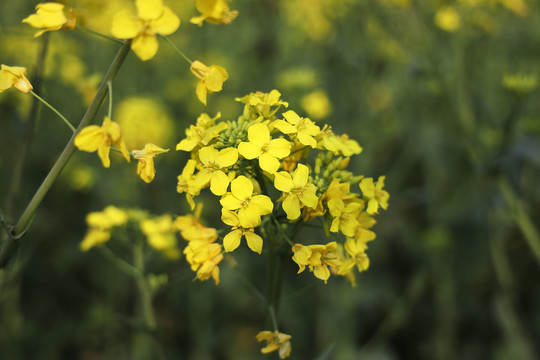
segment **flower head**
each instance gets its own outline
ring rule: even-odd
[[[86,222],[89,227],[88,231],[80,245],[80,249],[83,251],[87,251],[91,248],[102,244],[110,240],[112,228],[116,226],[120,226],[126,223],[128,219],[128,216],[125,211],[111,205],[106,207],[103,211],[89,213],[86,217]]]
[[[305,246],[301,244],[295,244],[292,249],[294,254],[293,259],[299,266],[299,273],[303,272],[307,266],[314,274],[318,278],[322,280],[326,283],[330,275],[330,271],[328,267],[338,267],[340,264],[340,260],[337,251],[337,244],[335,241],[324,245],[311,245]]]
[[[137,17],[134,17],[131,12],[125,9],[120,11],[114,16],[111,30],[111,34],[120,39],[133,39],[131,46],[132,49],[139,58],[144,61],[148,60],[154,57],[157,52],[159,45],[155,34],[165,35],[169,35],[175,32],[178,28],[180,24],[180,20],[177,15],[173,13],[169,7],[164,6],[162,0],[136,0]]]
[[[60,30],[64,24],[67,24],[68,20],[63,12],[64,6],[63,4],[52,2],[47,3],[41,3],[36,6],[36,13],[29,16],[22,20],[23,23],[27,23],[33,27],[43,29],[35,34],[34,37],[37,37],[48,31],[53,31]]]
[[[259,254],[262,252],[263,241],[261,237],[255,233],[253,227],[246,228],[241,225],[239,215],[227,209],[222,209],[222,221],[226,224],[233,227],[232,228],[231,232],[226,235],[223,240],[223,244],[225,251],[230,252],[235,250],[240,244],[242,237],[245,237],[248,247],[253,251]]]
[[[199,195],[201,188],[197,186],[195,181],[196,177],[194,173],[196,166],[196,161],[190,158],[181,173],[177,178],[177,192],[180,193],[186,192],[186,198],[192,210],[196,209],[195,208],[195,204],[192,197]]]
[[[317,142],[315,138],[320,132],[320,128],[316,125],[308,118],[302,118],[292,110],[283,113],[285,120],[277,120],[272,123],[274,127],[281,131],[281,132],[290,136],[294,135],[301,144],[315,148],[317,146]]]
[[[23,67],[13,67],[2,64],[0,71],[0,92],[4,91],[11,87],[14,87],[22,92],[27,93],[34,88],[26,77],[27,70]]]
[[[294,220],[300,216],[302,205],[315,209],[318,204],[318,197],[316,194],[317,188],[311,183],[309,183],[309,168],[305,165],[299,163],[292,176],[290,173],[282,171],[275,174],[274,183],[275,188],[283,192],[283,208],[287,215],[287,219]]]
[[[177,243],[175,234],[176,228],[170,215],[164,215],[159,217],[143,219],[140,224],[141,230],[147,237],[148,243],[155,249],[162,252],[167,257],[173,259],[177,259],[180,255],[175,243]]]
[[[197,118],[196,125],[192,125],[185,131],[186,135],[186,138],[180,141],[176,146],[176,150],[191,151],[200,145],[206,146],[224,130],[229,126],[224,122],[215,123],[215,121],[221,117],[221,113],[219,113],[212,119],[208,114],[204,113]]]
[[[218,92],[222,90],[223,84],[228,78],[228,74],[225,68],[215,65],[208,66],[197,60],[191,64],[190,69],[195,76],[200,79],[199,83],[197,84],[196,93],[199,100],[205,105],[207,104],[207,94],[210,94],[214,92]]]
[[[220,280],[219,277],[220,271],[218,266],[223,258],[221,245],[216,243],[211,243],[204,241],[190,241],[184,250],[187,262],[191,265],[191,270],[197,272],[197,278],[202,281],[207,281],[211,276],[214,280],[216,285],[218,285]]]
[[[201,16],[191,18],[190,22],[197,25],[202,26],[203,22],[206,21],[213,24],[229,24],[238,16],[238,10],[231,11],[227,3],[229,0],[196,0],[196,6],[197,10],[201,13]]]
[[[359,185],[362,192],[364,196],[368,201],[366,212],[371,215],[378,213],[378,208],[380,207],[386,210],[388,206],[389,194],[387,191],[383,190],[384,184],[385,176],[380,176],[375,184],[372,178],[365,178],[361,181]]]
[[[202,166],[201,171],[196,175],[195,186],[199,188],[204,188],[209,182],[211,192],[218,196],[224,195],[230,182],[229,178],[224,171],[235,164],[238,158],[238,151],[234,148],[226,148],[219,151],[211,146],[208,146],[200,149],[198,153]]]
[[[134,158],[138,160],[137,173],[145,182],[149,183],[155,178],[154,157],[158,154],[165,153],[170,150],[161,148],[156,145],[152,144],[146,144],[142,150],[133,150],[132,153]]]
[[[248,136],[249,142],[241,142],[238,147],[238,152],[248,160],[258,158],[260,168],[272,174],[276,172],[279,169],[280,163],[279,159],[286,157],[290,154],[291,143],[284,139],[271,139],[270,133],[266,124],[258,123],[249,127],[248,132]]]
[[[287,334],[281,333],[277,331],[260,331],[256,336],[256,338],[259,342],[266,341],[266,346],[261,349],[261,353],[266,354],[278,350],[281,359],[287,358],[291,352],[291,344],[290,342],[291,336]]]
[[[105,117],[102,126],[91,125],[84,128],[76,135],[74,142],[76,147],[81,151],[92,152],[97,151],[104,167],[106,168],[110,167],[110,160],[109,158],[110,148],[113,143],[118,146],[124,157],[129,163],[130,157],[121,135],[121,131],[120,127],[117,123],[112,121],[107,117]]]

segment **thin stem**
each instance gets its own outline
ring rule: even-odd
[[[148,284],[144,276],[144,265],[143,244],[141,241],[133,247],[133,260],[134,266],[137,271],[137,275],[134,276],[139,294],[141,303],[141,310],[143,319],[145,324],[148,329],[153,330],[156,328],[156,323],[153,309],[151,292]]]
[[[119,257],[113,252],[105,245],[101,245],[96,248],[101,252],[101,254],[109,260],[120,270],[130,276],[136,278],[140,276],[140,273],[138,269],[130,264]]]
[[[278,331],[278,326],[277,319],[274,307],[271,304],[268,308],[271,320],[275,331]]]
[[[75,28],[86,32],[99,37],[118,43],[123,45],[124,43],[124,41],[107,35],[103,34],[85,27],[78,25],[76,25]]]
[[[61,113],[46,101],[36,94],[34,91],[30,90],[29,93],[31,94],[41,102],[52,110],[57,115],[61,118],[72,131],[74,134],[76,130],[75,128]]]
[[[112,111],[113,97],[112,86],[112,82],[110,81],[107,82],[108,90],[108,98],[109,96],[108,105],[108,118],[111,119],[112,119]]]
[[[168,37],[163,35],[158,35],[162,38],[169,43],[170,46],[180,55],[191,65],[194,62],[191,60],[177,47]]]
[[[60,174],[75,150],[74,139],[78,132],[83,128],[89,124],[96,115],[107,93],[107,82],[114,79],[122,65],[130,50],[130,43],[128,40],[119,50],[87,111],[83,117],[77,129],[52,168],[36,192],[15,226],[14,231],[15,236],[6,240],[7,243],[0,250],[0,268],[3,268],[6,262],[17,247],[19,242],[15,242],[15,237],[21,237],[27,230],[39,205]]]

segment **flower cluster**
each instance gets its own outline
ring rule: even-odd
[[[388,208],[389,193],[384,190],[384,175],[377,179],[354,175],[346,169],[352,156],[360,153],[362,148],[346,135],[336,135],[328,124],[321,128],[308,118],[303,117],[290,109],[278,116],[278,110],[288,106],[276,89],[268,93],[256,92],[236,100],[244,103],[244,111],[236,120],[222,121],[220,114],[214,117],[204,113],[186,131],[186,137],[179,142],[176,149],[190,153],[191,157],[178,177],[177,191],[185,194],[190,206],[195,209],[195,198],[206,188],[220,200],[222,222],[230,227],[223,237],[223,247],[226,252],[236,251],[244,238],[249,249],[258,254],[264,251],[266,241],[275,242],[279,246],[290,246],[293,261],[298,264],[300,273],[307,268],[326,283],[331,274],[345,276],[354,283],[354,267],[361,271],[368,269],[367,243],[376,237],[372,229],[379,210]],[[326,229],[328,237],[342,234],[344,238],[322,244],[303,244],[294,242],[296,234],[305,223],[312,222]],[[317,152],[314,158],[310,152]]]

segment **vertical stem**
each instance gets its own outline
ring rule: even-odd
[[[133,266],[139,270],[138,276],[135,276],[135,279],[140,298],[140,304],[142,317],[145,325],[149,330],[153,330],[156,328],[156,324],[152,304],[152,298],[150,289],[144,275],[145,269],[143,251],[143,244],[140,242],[134,246],[133,253]]]

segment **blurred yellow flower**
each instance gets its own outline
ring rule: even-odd
[[[130,157],[125,144],[121,136],[121,128],[117,123],[112,121],[107,117],[105,117],[102,126],[92,125],[85,127],[79,132],[75,138],[74,143],[77,148],[82,151],[91,152],[97,151],[103,165],[106,169],[110,167],[110,160],[109,156],[111,145],[114,143],[119,149],[127,162],[130,162]]]
[[[310,117],[315,120],[319,120],[324,118],[328,116],[332,111],[332,107],[328,96],[325,91],[319,89],[312,92],[302,97],[301,101],[301,105]]]
[[[127,214],[123,210],[111,205],[106,207],[103,211],[89,213],[86,217],[86,222],[89,227],[89,229],[82,241],[79,248],[83,251],[87,251],[91,248],[102,244],[108,241],[111,235],[111,231],[113,227],[123,225],[127,222],[128,218]]]
[[[168,258],[172,259],[176,259],[181,255],[176,247],[175,226],[173,226],[173,221],[170,215],[164,215],[156,218],[143,219],[140,223],[140,227],[142,231],[147,237],[148,243],[155,249],[159,251]]]
[[[27,93],[34,88],[30,83],[26,76],[27,69],[23,67],[13,67],[2,64],[0,71],[0,92],[2,92],[10,88],[10,87],[14,87],[24,93]]]
[[[137,173],[145,182],[149,183],[153,180],[155,176],[154,157],[158,154],[164,153],[169,151],[169,149],[163,149],[156,145],[150,143],[145,145],[144,149],[140,150],[133,150],[132,153],[134,158],[138,160]]]
[[[196,93],[198,98],[205,106],[207,103],[207,94],[210,94],[214,92],[218,92],[222,90],[223,84],[228,78],[228,74],[225,68],[215,65],[208,66],[197,60],[192,63],[190,68],[192,72],[201,81],[197,84]]]
[[[502,83],[505,88],[509,90],[515,91],[517,93],[528,93],[536,89],[538,84],[537,78],[533,75],[521,74],[507,74],[509,75],[504,75]]]
[[[282,171],[275,174],[274,183],[275,188],[283,192],[283,209],[286,213],[289,220],[295,220],[300,216],[301,212],[300,210],[302,205],[315,209],[318,204],[318,198],[316,194],[317,189],[314,184],[308,182],[309,180],[309,168],[305,165],[299,163],[292,176],[287,172]]]
[[[291,336],[287,334],[281,333],[277,331],[262,331],[257,334],[256,338],[258,342],[266,341],[266,346],[261,349],[261,353],[266,354],[270,353],[274,351],[278,350],[279,355],[280,359],[283,359],[289,357],[291,352]]]
[[[248,132],[248,136],[249,142],[241,142],[238,146],[239,153],[247,159],[250,160],[258,158],[261,169],[270,173],[273,174],[279,169],[280,163],[279,159],[289,156],[290,153],[291,143],[283,138],[271,140],[270,132],[266,124],[258,123],[249,127]]]
[[[459,13],[452,6],[448,6],[438,10],[435,15],[435,24],[440,28],[445,31],[450,32],[455,32],[460,28],[461,22]]]
[[[123,9],[114,16],[111,30],[111,34],[120,39],[133,39],[131,46],[132,49],[139,58],[144,61],[148,60],[154,57],[158,50],[159,45],[155,34],[165,35],[169,35],[175,32],[178,28],[180,24],[180,20],[177,15],[173,13],[169,7],[164,6],[162,0],[136,0],[137,17],[133,16],[130,11]]]
[[[36,13],[29,16],[22,20],[23,23],[27,23],[33,27],[43,29],[35,34],[34,37],[38,37],[47,31],[53,31],[60,30],[64,24],[68,21],[63,11],[65,5],[58,3],[50,2],[48,3],[41,3],[36,6]]]
[[[202,26],[203,22],[206,21],[213,24],[229,24],[238,16],[238,10],[231,11],[227,3],[229,0],[196,0],[196,6],[197,10],[201,13],[201,16],[191,18],[190,22],[197,25]]]
[[[178,216],[174,222],[174,226],[180,231],[182,237],[187,241],[204,241],[209,243],[213,242],[218,238],[218,234],[216,229],[207,227],[201,224],[196,216],[190,215],[186,216]]]

